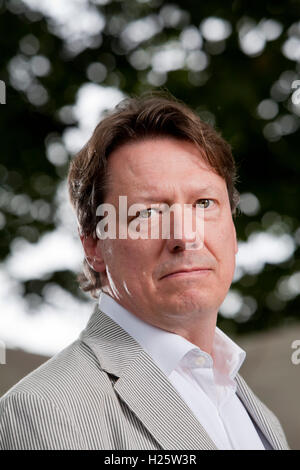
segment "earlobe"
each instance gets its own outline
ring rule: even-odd
[[[97,272],[101,272],[105,271],[105,263],[102,256],[101,246],[100,248],[99,240],[91,235],[85,236],[80,233],[80,239],[83,246],[84,251],[86,260],[88,264],[93,270]]]
[[[86,256],[85,258],[88,264],[94,271],[99,272],[103,272],[105,269],[105,265],[102,259],[100,259],[96,257],[92,257]]]

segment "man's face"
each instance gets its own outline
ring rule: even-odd
[[[204,316],[215,316],[231,285],[235,267],[235,255],[237,251],[237,240],[225,181],[207,166],[194,144],[169,137],[158,137],[123,145],[109,156],[108,164],[112,177],[112,186],[104,202],[114,205],[117,215],[117,239],[97,240],[95,251],[96,255],[103,260],[102,282],[105,286],[104,290],[127,309],[149,323],[170,331],[176,325],[194,321]],[[185,244],[191,242],[191,238],[185,238],[185,234],[178,238],[174,237],[174,218],[171,213],[170,238],[149,239],[118,239],[118,208],[120,195],[127,196],[127,205],[144,202],[148,208],[167,203],[170,207],[176,203],[183,208],[186,203],[192,205],[194,229],[197,204],[203,208],[204,220],[204,232],[203,247],[194,249],[187,249]],[[184,267],[189,268],[208,268],[209,270],[174,276],[161,277]],[[148,211],[148,220],[143,219],[143,224],[150,224],[150,217],[162,217],[154,208]],[[128,225],[135,217],[128,216]]]

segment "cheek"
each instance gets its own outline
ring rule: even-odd
[[[233,225],[228,223],[226,226],[220,227],[219,223],[207,228],[205,235],[206,244],[217,260],[221,266],[223,264],[223,269],[227,267],[230,272],[235,264],[235,231]]]
[[[129,239],[125,240],[115,240],[111,252],[111,261],[117,274],[122,272],[123,276],[134,277],[134,278],[142,276],[144,271],[146,273],[150,273],[154,262],[154,255],[150,245],[142,240],[132,240]]]
[[[223,268],[231,282],[233,277],[235,269],[236,256],[235,249],[235,235],[234,231],[230,230],[226,233],[223,233],[223,237],[221,241],[222,246],[221,257],[222,255]]]

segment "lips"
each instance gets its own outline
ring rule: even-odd
[[[194,267],[196,268],[189,269],[185,269],[183,268],[167,274],[162,277],[161,279],[175,274],[188,273],[203,271],[210,271],[211,269],[212,268],[208,268],[204,267],[202,268]]]

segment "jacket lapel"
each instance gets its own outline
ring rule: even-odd
[[[116,392],[143,424],[162,448],[166,450],[195,450],[199,449],[216,450],[216,446],[197,419],[165,375],[152,359],[131,336],[96,306],[94,311],[86,327],[80,335],[80,339],[92,349],[98,359],[102,369],[118,378],[113,385]]]
[[[199,422],[166,377],[147,354],[143,351],[139,351],[138,355],[115,385],[115,390],[137,416],[160,445],[167,450],[171,449],[176,450],[217,449],[215,445]]]
[[[96,306],[93,313],[86,327],[78,337],[91,348],[96,356],[103,370],[117,378],[113,385],[116,392],[152,435],[163,449],[168,450],[217,450],[216,446],[197,419],[165,375],[152,359],[131,336]],[[279,422],[275,416],[256,396],[238,373],[236,377],[237,387],[237,394],[249,413],[263,433],[275,449],[290,449]]]
[[[281,426],[278,420],[271,410],[268,409],[258,398],[253,392],[242,377],[238,374],[236,375],[237,389],[237,394],[243,403],[248,412],[254,420],[262,432],[272,445],[273,449],[282,450],[290,450]]]

